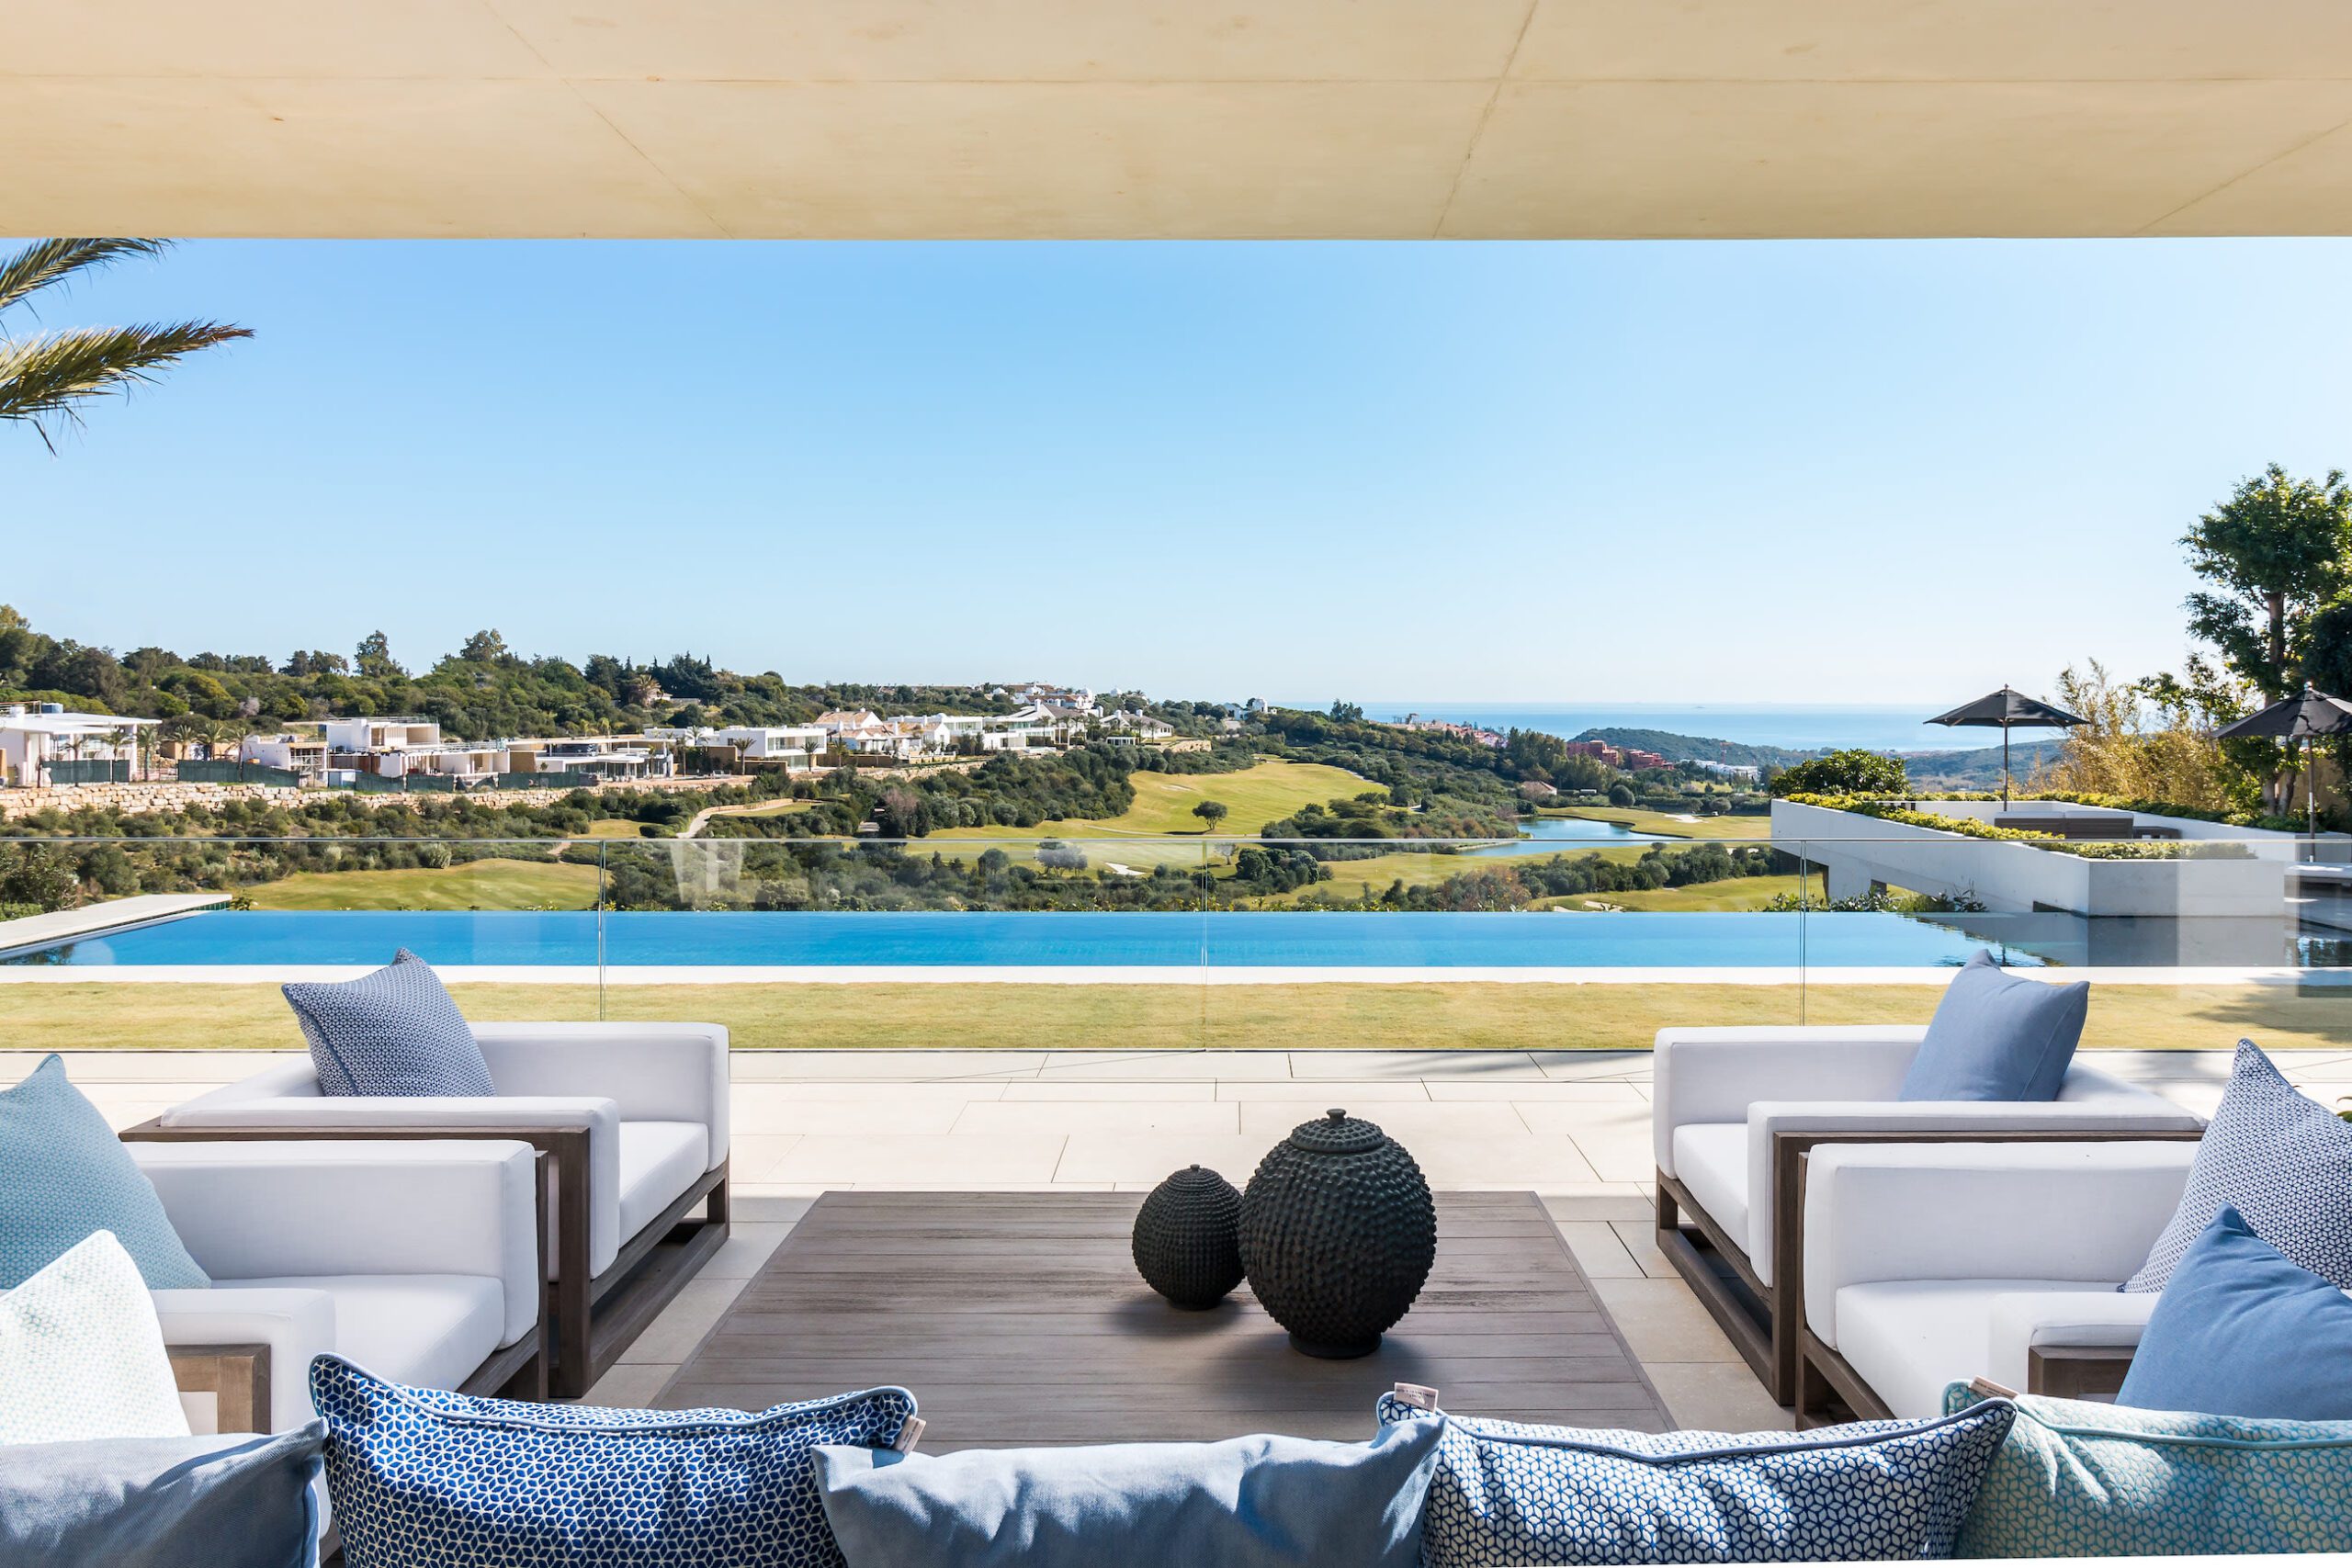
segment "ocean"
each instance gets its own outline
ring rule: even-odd
[[[1859,748],[1877,750],[1918,751],[1972,750],[1999,743],[1997,731],[1967,728],[1949,729],[1924,722],[1940,708],[1929,705],[1894,707],[1783,705],[1585,705],[1381,700],[1363,704],[1367,717],[1390,721],[1416,712],[1422,717],[1478,724],[1497,729],[1524,728],[1571,738],[1590,728],[1641,728],[1743,743],[1802,750]],[[2020,739],[2040,739],[2042,732],[2024,732]],[[1328,703],[1293,705],[1326,707]]]

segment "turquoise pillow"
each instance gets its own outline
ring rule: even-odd
[[[2352,1493],[2352,1423],[2271,1421],[2133,1409],[2029,1395],[2015,1399],[2018,1415],[1960,1531],[1957,1554],[1962,1557],[2153,1556],[2352,1551],[2352,1512],[2343,1503]],[[1969,1386],[1956,1383],[1946,1393],[1947,1411],[1966,1410],[1980,1402]]]
[[[1897,1094],[1900,1100],[2050,1101],[2058,1097],[2086,1021],[2089,985],[2080,982],[2056,986],[2007,975],[1985,950],[1979,950],[1951,980]]]
[[[938,1458],[839,1446],[817,1450],[817,1477],[828,1517],[847,1568],[906,1568],[926,1562],[969,1568],[1305,1568],[1324,1563],[1362,1568],[1414,1568],[1421,1556],[1421,1510],[1437,1459],[1441,1422],[1390,1427],[1366,1445],[1261,1434],[1210,1443],[1159,1443],[964,1451]]]
[[[312,1568],[317,1561],[318,1517],[313,1482],[319,1472],[323,1428],[314,1422],[299,1430],[269,1436],[219,1436],[98,1439],[8,1446],[0,1471],[0,1563],[100,1564],[109,1568]]]
[[[2234,1207],[2224,1207],[2175,1268],[2143,1333],[2116,1403],[2140,1408],[2308,1421],[2352,1421],[2352,1301],[2328,1280],[2295,1264],[2255,1234]]]
[[[112,1231],[151,1290],[207,1287],[211,1281],[183,1246],[154,1189],[95,1106],[70,1083],[62,1058],[52,1053],[23,1082],[0,1093],[0,1289],[13,1289],[96,1232]]]

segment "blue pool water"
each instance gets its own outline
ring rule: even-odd
[[[609,965],[1008,965],[1527,967],[1899,966],[1960,964],[1985,937],[1894,914],[1250,912],[1246,913],[1031,912],[373,912],[212,911],[12,955],[5,962],[91,965],[379,964],[403,946],[437,964],[594,966],[600,953]],[[2034,953],[2010,946],[2009,963],[2036,963]]]

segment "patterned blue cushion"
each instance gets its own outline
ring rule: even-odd
[[[1996,1401],[1939,1420],[1868,1422],[1793,1434],[1645,1433],[1576,1429],[1449,1416],[1423,1522],[1423,1568],[1498,1568],[1502,1565],[1883,1560],[1946,1557],[2009,1426],[2012,1413]],[[1390,1395],[1378,1403],[1380,1423],[1437,1418]]]
[[[70,1082],[61,1057],[51,1054],[19,1085],[0,1093],[0,1290],[15,1288],[97,1231],[112,1231],[151,1290],[207,1287],[211,1281],[183,1246],[155,1190],[101,1114]]]
[[[1959,1536],[1958,1555],[1964,1557],[2078,1557],[2352,1551],[2352,1512],[2343,1502],[2352,1492],[2352,1423],[2273,1421],[2143,1410],[2028,1395],[2016,1398],[2017,1416]],[[1955,1383],[1946,1392],[1947,1411],[1965,1411],[1978,1401],[1967,1385]]]
[[[2340,1290],[2352,1289],[2352,1126],[2296,1090],[2251,1041],[2241,1041],[2224,1096],[2199,1143],[2180,1205],[2143,1267],[2123,1287],[2133,1293],[2161,1291],[2182,1257],[2226,1205],[2236,1208],[2253,1232],[2301,1267],[2321,1276]]]
[[[585,1564],[656,1568],[842,1568],[814,1482],[812,1450],[819,1444],[891,1445],[916,1405],[908,1392],[891,1387],[778,1407],[755,1415],[730,1410],[646,1411],[518,1403],[392,1385],[334,1356],[319,1356],[309,1372],[312,1401],[328,1426],[324,1474],[350,1568],[576,1568]]]
[[[389,966],[345,983],[288,983],[282,988],[309,1043],[322,1094],[333,1096],[489,1096],[494,1092],[488,1067],[471,1031],[431,966],[403,948]]]
[[[1979,949],[1949,984],[1897,1094],[1901,1100],[2050,1101],[2059,1095],[2086,1021],[2089,988],[2084,981],[2055,985],[2007,974],[1986,950]]]

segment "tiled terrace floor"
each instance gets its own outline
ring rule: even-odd
[[[818,1193],[827,1188],[1147,1190],[1175,1168],[1199,1161],[1239,1182],[1295,1123],[1338,1105],[1377,1122],[1409,1148],[1439,1188],[1529,1188],[1541,1194],[1679,1423],[1747,1430],[1785,1424],[1726,1340],[1649,1243],[1650,1059],[1646,1053],[740,1053],[734,1062],[733,1147],[738,1220],[730,1241],[590,1396],[608,1404],[649,1403]],[[119,1126],[254,1070],[265,1058],[244,1053],[69,1053],[71,1075]],[[2227,1053],[2098,1053],[2098,1063],[2210,1114],[2227,1077]],[[2289,1076],[2324,1104],[2352,1094],[2352,1052],[2281,1054]],[[20,1078],[39,1056],[0,1052],[0,1082]]]

